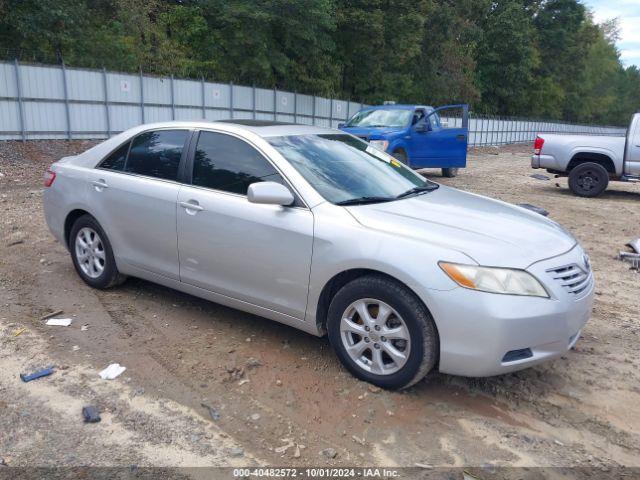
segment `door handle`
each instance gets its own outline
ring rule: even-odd
[[[456,136],[456,140],[460,141],[464,141],[466,139],[466,135],[461,134]]]
[[[189,200],[191,201],[184,202],[180,202],[180,206],[181,206],[187,210],[190,210],[196,212],[204,210],[204,208],[198,204],[198,202],[194,200]]]
[[[104,189],[108,188],[108,185],[104,179],[98,179],[100,180],[92,181],[92,185],[94,186],[97,191],[101,191]]]

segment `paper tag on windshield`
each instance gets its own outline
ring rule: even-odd
[[[390,163],[390,160],[388,155],[374,147],[369,145],[370,146],[367,146],[365,151],[370,154],[381,160],[386,161],[384,162]]]

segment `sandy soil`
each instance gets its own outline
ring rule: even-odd
[[[67,251],[47,231],[41,211],[41,175],[47,165],[63,155],[84,150],[90,142],[54,142],[0,142],[0,378],[0,456],[8,465],[161,465],[172,466],[260,464],[282,465],[485,466],[581,466],[608,470],[619,466],[640,467],[640,358],[637,353],[640,330],[640,276],[614,257],[627,241],[640,236],[640,185],[615,184],[599,199],[582,199],[569,194],[565,179],[534,180],[529,165],[529,147],[505,147],[498,152],[471,152],[468,168],[455,179],[442,179],[433,172],[433,180],[514,203],[525,202],[541,206],[578,237],[590,253],[598,287],[594,313],[575,349],[557,361],[509,375],[484,379],[467,379],[433,373],[414,388],[400,393],[381,391],[353,378],[338,363],[326,341],[266,320],[135,279],[109,291],[91,290],[75,274]],[[56,374],[24,385],[17,374],[50,364],[57,365]],[[46,327],[40,317],[58,309],[75,320],[70,327]],[[104,421],[91,425],[82,424],[80,408],[90,403],[100,406]],[[113,361],[128,367],[116,381],[101,381],[96,373]],[[328,447],[337,450],[333,459],[319,452]],[[204,404],[220,414],[214,422]]]

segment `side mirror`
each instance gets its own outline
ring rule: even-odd
[[[423,133],[429,131],[428,124],[427,126],[426,122],[420,122],[415,125],[415,131],[418,132]]]
[[[345,125],[345,123],[343,122],[339,123],[338,124],[338,129],[342,129]]]
[[[249,202],[259,204],[277,205],[284,206],[291,205],[295,200],[294,196],[288,188],[281,184],[274,182],[257,182],[249,185],[247,195]]]

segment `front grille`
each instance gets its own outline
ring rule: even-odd
[[[552,269],[547,270],[551,275],[554,280],[558,281],[565,290],[571,294],[578,295],[588,289],[592,281],[592,272],[586,261],[584,267],[577,264],[572,264]]]

